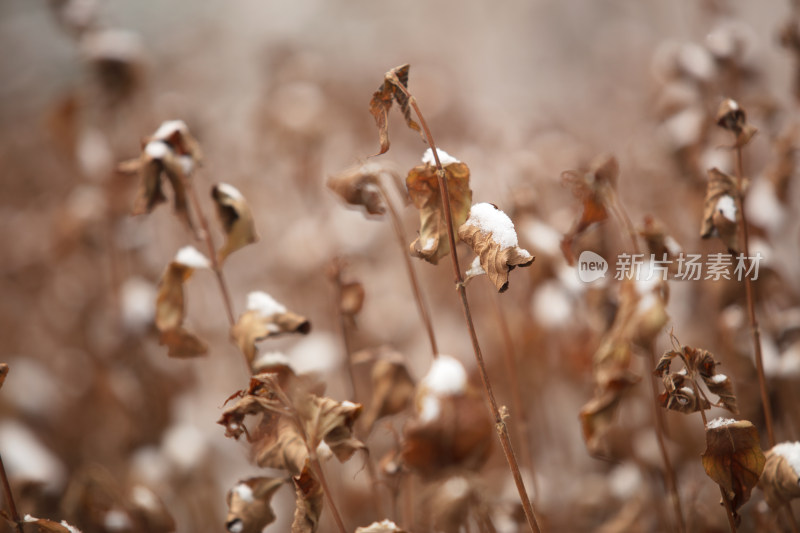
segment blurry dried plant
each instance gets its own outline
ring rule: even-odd
[[[225,524],[228,532],[249,533],[260,533],[264,527],[273,522],[276,518],[271,506],[271,500],[276,491],[287,482],[285,478],[253,477],[238,482],[227,494],[226,501],[229,509]]]
[[[379,131],[380,141],[380,151],[377,155],[383,154],[389,149],[390,143],[388,133],[388,114],[394,102],[398,104],[403,114],[408,127],[420,132],[420,127],[411,117],[409,105],[409,98],[403,89],[407,89],[410,64],[405,64],[388,71],[383,83],[373,95],[370,104],[370,112],[373,116]]]
[[[792,500],[800,498],[800,442],[783,442],[774,446],[765,453],[766,461],[762,475],[759,481],[759,486],[764,492],[765,499],[771,508],[776,510],[788,505]]]
[[[253,217],[249,206],[243,195],[234,187],[225,183],[215,185],[212,189],[212,197],[215,201],[218,217],[226,235],[225,243],[218,253],[218,260],[220,264],[233,252],[258,241],[258,236],[255,229]]]

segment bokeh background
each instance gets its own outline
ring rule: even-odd
[[[4,0],[0,5],[0,352],[11,371],[0,393],[0,448],[21,512],[72,521],[84,531],[136,531],[139,526],[123,503],[136,487],[160,498],[181,531],[224,531],[225,493],[240,478],[258,474],[245,445],[225,438],[217,421],[226,397],[247,385],[247,374],[228,336],[227,323],[213,275],[199,271],[188,285],[189,324],[212,346],[208,357],[187,361],[167,358],[152,324],[156,284],[178,247],[197,243],[164,204],[149,216],[129,217],[138,180],[115,172],[118,162],[138,156],[141,140],[167,119],[183,119],[202,146],[205,163],[194,178],[208,213],[214,212],[206,191],[220,180],[235,185],[250,201],[261,240],[233,255],[225,267],[235,307],[242,312],[248,291],[264,290],[312,322],[311,334],[268,341],[261,349],[284,351],[298,370],[325,374],[328,395],[341,401],[350,395],[328,266],[337,255],[347,260],[346,278],[362,281],[367,297],[353,338],[356,350],[385,344],[404,354],[416,379],[427,372],[431,357],[389,222],[348,210],[325,186],[325,179],[378,151],[378,139],[367,103],[389,68],[410,62],[410,85],[441,148],[470,165],[474,201],[490,201],[513,216],[522,246],[538,257],[532,268],[516,270],[500,302],[509,323],[529,420],[537,504],[549,531],[663,531],[669,520],[652,425],[652,396],[644,380],[621,407],[610,460],[593,459],[585,448],[576,414],[592,396],[591,358],[614,313],[614,282],[593,290],[579,284],[559,252],[559,241],[581,208],[560,177],[563,170],[584,168],[600,153],[614,153],[620,162],[619,196],[638,227],[647,213],[658,217],[687,252],[722,252],[721,244],[698,239],[706,167],[731,168],[724,135],[712,126],[717,104],[726,95],[739,99],[760,132],[746,152],[746,173],[753,178],[754,245],[769,258],[758,292],[779,440],[797,439],[800,363],[798,186],[779,199],[776,143],[786,137],[794,147],[796,57],[779,39],[793,12],[787,0],[639,2],[615,1],[400,2],[356,0],[166,2]],[[681,341],[719,352],[739,394],[743,415],[763,429],[741,291],[735,283],[671,281],[670,320]],[[667,418],[684,509],[692,531],[725,531],[716,488],[703,472],[698,457],[704,446],[700,422],[671,412]],[[415,260],[442,351],[457,356],[472,372],[473,358],[447,262],[434,266]],[[477,278],[469,287],[479,333],[500,401],[509,404],[507,376],[500,355],[504,347],[489,281]],[[498,449],[480,473],[500,531],[515,531],[515,492]],[[368,492],[361,463],[327,465],[351,527],[379,519],[361,504]],[[378,160],[404,177],[427,146],[391,112],[391,150]],[[610,220],[575,246],[599,249],[610,257],[626,248],[618,226]],[[758,490],[743,513],[747,530],[773,526]],[[290,490],[282,490],[273,503],[279,520],[268,531],[287,531],[295,503]],[[377,428],[368,439],[377,457],[393,446],[390,430]],[[409,241],[418,229],[417,213],[409,206],[402,212]],[[648,361],[634,360],[634,371],[647,377]],[[321,531],[333,527],[324,513]]]

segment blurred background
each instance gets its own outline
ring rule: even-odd
[[[429,351],[390,223],[347,209],[325,186],[326,178],[378,152],[378,138],[367,104],[389,68],[410,62],[409,83],[440,147],[470,166],[474,202],[492,202],[513,217],[522,246],[537,257],[533,267],[512,271],[509,291],[498,298],[487,279],[476,279],[468,286],[481,342],[501,404],[511,403],[501,352],[506,349],[494,302],[499,301],[510,330],[527,412],[537,503],[549,531],[659,531],[669,520],[652,425],[652,395],[644,380],[621,407],[607,460],[593,459],[586,451],[577,415],[593,394],[592,357],[616,309],[614,282],[592,289],[579,284],[558,246],[581,207],[559,176],[565,169],[585,169],[599,153],[613,153],[620,162],[619,197],[638,228],[649,213],[691,254],[724,251],[719,243],[698,239],[707,167],[732,171],[726,136],[712,126],[717,107],[724,96],[736,97],[760,131],[745,153],[745,171],[754,180],[750,201],[755,247],[767,257],[757,289],[779,440],[797,439],[800,363],[798,187],[790,182],[795,172],[797,45],[791,34],[796,13],[787,0],[634,2],[607,0],[406,3],[370,0],[233,1],[2,0],[0,18],[0,353],[11,369],[0,393],[0,449],[21,513],[71,521],[85,532],[169,530],[170,514],[179,532],[225,530],[225,494],[239,479],[264,473],[249,462],[247,445],[226,438],[218,420],[226,397],[247,385],[248,375],[229,336],[224,307],[211,272],[197,272],[188,284],[188,325],[211,345],[208,356],[192,360],[169,359],[153,325],[156,284],[179,247],[199,244],[164,204],[149,215],[129,217],[139,180],[114,171],[119,162],[139,156],[142,140],[166,120],[183,119],[199,142],[205,158],[194,179],[208,215],[214,210],[207,192],[214,183],[228,182],[245,194],[261,241],[234,254],[224,266],[237,313],[243,311],[248,291],[263,290],[312,322],[310,334],[267,340],[260,349],[285,352],[297,370],[325,374],[328,396],[341,401],[350,397],[333,287],[325,271],[337,255],[347,261],[344,278],[361,281],[367,296],[352,339],[356,350],[387,344],[405,356],[413,378],[422,378],[431,363]],[[669,314],[679,340],[719,353],[739,395],[743,416],[763,428],[741,289],[734,282],[670,282]],[[725,531],[718,490],[702,471],[703,434],[694,418],[669,412],[670,443],[691,531]],[[475,368],[447,261],[435,266],[415,260],[441,350]],[[498,449],[480,473],[500,531],[517,531],[515,492]],[[351,527],[382,518],[359,505],[368,492],[361,462],[327,464]],[[418,163],[427,145],[391,110],[389,153],[375,159],[403,176]],[[614,220],[580,238],[573,249],[593,248],[612,258],[627,246]],[[295,496],[284,488],[273,501],[278,520],[268,531],[288,530]],[[757,494],[742,512],[748,529],[769,524],[769,512]],[[391,431],[377,426],[367,440],[377,459],[393,445]],[[419,230],[418,213],[410,206],[401,211],[409,243]],[[632,370],[647,377],[649,358],[636,358]],[[160,509],[145,519],[136,514],[139,508]],[[326,512],[320,531],[332,530]],[[658,354],[670,346],[662,334]],[[472,259],[464,248],[462,267]]]

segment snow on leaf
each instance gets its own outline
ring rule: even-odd
[[[218,256],[220,263],[224,262],[228,255],[250,244],[257,242],[259,238],[255,229],[253,217],[249,206],[243,195],[234,187],[225,183],[215,185],[212,189],[212,197],[215,202],[217,214],[226,236],[225,242],[218,252]]]
[[[355,533],[408,533],[401,529],[392,521],[388,519],[385,519],[379,522],[374,522],[368,526],[364,527],[358,527],[355,531]]]
[[[529,266],[534,261],[534,257],[528,252],[518,246],[518,239],[512,222],[509,217],[495,206],[488,203],[479,203],[472,206],[467,220],[458,230],[458,237],[468,244],[479,257],[480,265],[487,274],[499,292],[504,292],[508,287],[508,273],[517,266]]]
[[[39,532],[44,533],[82,533],[79,529],[69,524],[65,521],[57,522],[51,520],[38,518],[34,517],[27,513],[23,518],[22,522],[30,524],[35,524],[38,528]]]
[[[411,168],[406,179],[406,185],[413,204],[420,212],[420,225],[419,236],[410,246],[411,254],[434,264],[450,252],[450,248],[441,193],[438,180],[436,167],[431,162]],[[454,233],[467,221],[472,201],[472,192],[469,186],[470,171],[467,165],[461,162],[453,162],[444,167],[450,201],[453,229]]]
[[[260,533],[265,526],[277,519],[271,507],[271,499],[277,490],[285,483],[287,479],[263,477],[253,477],[238,482],[228,493],[226,499],[229,511],[225,521],[227,530],[231,532],[250,533]]]
[[[771,509],[779,509],[794,499],[800,498],[800,442],[781,442],[765,453],[766,460],[765,467],[759,482],[759,486],[764,492],[765,498]]]
[[[739,249],[738,243],[737,223],[741,216],[736,207],[735,197],[738,193],[735,178],[715,168],[708,170],[708,184],[704,203],[703,220],[700,236],[705,239],[715,236],[719,237],[728,250],[735,252]]]

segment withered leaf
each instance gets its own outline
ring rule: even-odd
[[[751,489],[757,484],[766,463],[765,456],[760,448],[758,432],[751,422],[744,420],[739,421],[720,419],[716,419],[709,422],[706,428],[706,438],[707,446],[702,458],[702,463],[707,474],[723,489],[735,515],[737,510],[750,498]]]
[[[36,518],[26,513],[22,521],[27,524],[35,524],[37,527],[40,533],[81,533],[79,529],[69,524],[65,521],[57,522],[46,519]]]
[[[364,527],[358,527],[355,531],[355,533],[409,533],[404,530],[400,529],[395,523],[387,519],[385,519],[380,522],[374,522],[368,526]]]
[[[372,386],[372,397],[364,416],[364,426],[370,428],[380,418],[398,413],[410,406],[414,396],[415,384],[407,368],[403,357],[399,354],[393,354],[384,359],[378,359],[373,366],[371,374]]]
[[[253,218],[250,208],[243,195],[234,187],[225,183],[215,185],[212,189],[212,197],[215,202],[218,217],[226,235],[225,243],[218,252],[220,264],[232,253],[245,246],[258,241],[259,237],[256,232]]]
[[[478,203],[471,207],[467,221],[459,228],[458,233],[459,238],[469,245],[478,256],[482,268],[487,274],[499,292],[504,292],[508,287],[508,273],[517,266],[529,266],[534,261],[534,257],[528,252],[518,246],[518,239],[512,222],[509,217],[495,206],[488,203]]]
[[[160,332],[160,344],[169,346],[169,356],[182,358],[198,356],[207,353],[207,344],[183,327],[183,323],[185,316],[185,303],[184,284],[191,276],[195,269],[202,268],[208,268],[209,262],[201,253],[190,245],[179,250],[175,257],[168,266],[159,282],[156,305],[155,325]]]
[[[716,371],[718,365],[710,351],[689,346],[682,346],[680,351],[667,351],[662,355],[657,364],[654,374],[663,379],[665,386],[665,392],[660,395],[659,399],[663,407],[686,413],[709,409],[711,404],[697,391],[698,384],[692,381],[694,376],[701,377],[709,391],[719,397],[719,406],[738,414],[737,402],[730,379],[725,375]],[[685,368],[678,372],[670,372],[671,363],[676,357],[683,362]]]
[[[437,176],[437,169],[433,161],[432,151],[428,149],[423,158],[423,164],[411,169],[406,179],[406,185],[413,204],[420,212],[420,227],[419,236],[410,246],[411,254],[424,259],[433,264],[437,264],[439,260],[450,252],[450,247],[441,193]],[[456,160],[439,149],[439,157],[444,169],[450,201],[453,231],[457,232],[459,227],[467,220],[472,202],[472,192],[469,186],[470,171],[466,164]]]
[[[359,282],[349,282],[341,284],[340,305],[340,309],[341,313],[352,318],[362,310],[365,297],[365,291],[363,285]]]
[[[385,213],[386,207],[379,180],[384,169],[373,162],[348,169],[330,177],[327,182],[328,187],[350,205],[363,207],[369,215],[381,215]]]
[[[229,510],[225,523],[227,531],[238,533],[260,533],[265,526],[277,519],[271,507],[271,499],[275,493],[287,480],[279,478],[259,477],[252,477],[238,482],[227,494],[226,500]]]
[[[362,406],[349,401],[339,402],[329,398],[308,395],[304,401],[297,402],[296,408],[305,428],[309,443],[314,449],[324,440],[339,461],[346,461],[357,451],[362,450],[366,451],[366,447],[363,443],[352,436],[353,425],[362,411]]]
[[[575,239],[594,224],[605,220],[609,217],[608,206],[615,189],[619,173],[619,164],[614,156],[605,155],[597,157],[588,171],[565,171],[562,175],[562,180],[571,186],[573,194],[582,201],[582,211],[580,216],[573,224],[562,240],[561,249],[568,263],[574,266],[575,260],[572,245]]]
[[[738,193],[736,179],[716,168],[708,170],[708,184],[704,204],[703,221],[700,234],[702,238],[719,237],[728,250],[736,253],[739,248],[738,241],[737,226],[741,217],[736,200]]]
[[[718,126],[733,132],[736,136],[736,140],[735,147],[740,148],[747,144],[757,131],[757,128],[747,123],[746,114],[736,101],[728,98],[722,101],[716,115],[716,121]]]
[[[615,414],[620,402],[628,390],[640,380],[638,376],[626,370],[620,370],[616,377],[608,376],[604,378],[603,384],[599,385],[594,397],[583,406],[579,414],[583,436],[587,449],[591,455],[597,457],[607,455],[606,442],[606,436],[614,421]],[[623,347],[617,347],[618,351]]]
[[[296,500],[296,506],[294,515],[294,519],[291,526],[291,533],[314,533],[317,529],[323,506],[323,493],[321,485],[311,471],[308,465],[302,469],[301,474],[292,478],[295,486]]]
[[[765,454],[765,466],[758,484],[763,491],[767,502],[772,509],[779,509],[794,499],[800,498],[800,442],[784,442],[776,445]]]
[[[262,424],[259,428],[259,433],[264,435],[255,440],[254,445],[255,460],[260,467],[281,469],[286,470],[294,475],[299,475],[308,457],[308,449],[302,435],[294,422],[286,416],[270,415],[263,419]]]
[[[137,160],[122,162],[117,169],[124,173],[137,172],[140,177],[140,185],[132,211],[134,215],[149,213],[160,203],[166,201],[162,186],[162,175],[166,176],[172,186],[175,213],[192,229],[193,225],[190,217],[184,180],[188,179],[193,169],[200,161],[202,156],[197,141],[192,137],[183,121],[165,121],[152,136],[144,140],[142,153]]]
[[[394,68],[387,72],[383,83],[373,95],[370,104],[370,112],[373,116],[379,131],[380,145],[380,152],[375,155],[380,155],[388,151],[390,145],[388,133],[388,114],[393,102],[397,103],[403,113],[407,126],[416,131],[421,132],[419,125],[411,117],[411,112],[408,98],[403,89],[407,89],[410,64],[405,64]]]
[[[695,383],[682,374],[677,373],[665,375],[663,378],[665,389],[658,397],[659,404],[666,409],[673,410],[686,414],[693,413],[698,411],[710,409],[711,406],[708,400],[699,393]]]
[[[2,387],[7,376],[9,371],[9,366],[5,363],[0,363],[0,387]]]
[[[275,300],[267,293],[260,291],[255,291],[248,294],[247,311],[240,316],[235,325],[231,329],[231,336],[245,355],[249,363],[253,364],[257,350],[255,343],[269,337],[287,333],[296,333],[307,334],[311,328],[310,322],[305,318],[290,311],[286,307]]]
[[[485,407],[481,396],[470,391],[460,395],[451,395],[438,398],[438,416],[431,419],[417,419],[407,424],[404,430],[401,456],[404,464],[425,478],[436,477],[453,469],[478,470],[484,465],[490,454],[494,436],[494,424]]]

